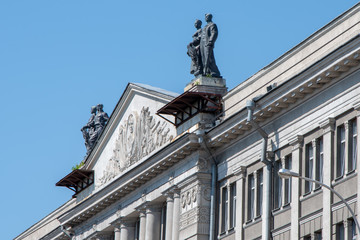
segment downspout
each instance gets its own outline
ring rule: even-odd
[[[209,240],[214,240],[215,238],[215,221],[216,201],[216,191],[217,171],[217,163],[216,158],[215,158],[206,144],[205,134],[203,130],[200,130],[200,133],[198,134],[199,138],[199,142],[203,148],[211,157],[211,163],[212,161],[211,170],[211,188],[210,209],[210,219]]]
[[[262,239],[267,240],[271,239],[271,233],[270,235],[271,227],[271,209],[272,197],[271,199],[272,193],[272,161],[267,160],[267,145],[268,135],[258,124],[253,118],[253,114],[255,107],[255,102],[252,100],[248,100],[246,104],[248,111],[248,115],[247,120],[262,137],[263,138],[262,143],[261,162],[265,164],[266,168],[267,184],[264,184],[263,205],[263,214],[262,218],[263,222],[262,227]]]

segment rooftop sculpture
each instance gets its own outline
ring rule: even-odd
[[[196,76],[200,75],[221,78],[220,72],[216,64],[213,50],[218,34],[218,30],[216,24],[212,22],[212,14],[208,13],[209,14],[205,14],[205,18],[207,25],[201,30],[201,21],[196,19],[195,23],[195,27],[197,30],[193,36],[193,40],[188,46],[188,54],[192,60],[191,66],[190,73]]]
[[[109,119],[108,115],[103,110],[103,105],[101,104],[96,105],[98,106],[92,106],[91,109],[91,116],[87,124],[81,128],[85,142],[85,144],[87,151],[86,155],[88,155],[91,151],[95,145],[96,142],[98,138],[101,134],[106,124]]]

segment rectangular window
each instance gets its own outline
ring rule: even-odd
[[[316,167],[315,165],[316,170],[315,179],[316,180],[320,182],[323,182],[323,167],[324,159],[323,144],[323,140],[324,139],[321,138],[317,139],[317,144],[316,142],[317,147],[316,162]],[[320,188],[320,185],[316,184],[315,188],[317,189]]]
[[[342,223],[338,223],[336,226],[336,240],[345,240],[344,237],[344,224]]]
[[[356,239],[356,224],[355,222],[352,218],[348,220],[348,240],[351,240]]]
[[[304,236],[303,240],[311,240],[311,235],[306,235],[308,236]]]
[[[285,205],[291,202],[291,178],[284,180],[285,187],[284,204]],[[292,157],[293,156],[289,155],[285,157],[285,169],[287,169],[291,170],[292,168]]]
[[[282,168],[281,163],[281,161],[276,161],[274,165],[274,203],[273,208],[276,209],[280,208],[282,203],[281,199],[282,193],[282,180],[278,174],[277,174],[280,169]]]
[[[229,229],[231,229],[235,227],[236,221],[236,183],[234,183],[230,185],[230,224]]]
[[[258,183],[257,190],[257,216],[263,215],[262,214],[262,207],[263,191],[263,173],[264,172],[260,171],[258,173],[258,178],[257,185]]]
[[[317,231],[316,231],[314,235],[314,240],[322,240],[322,234],[321,230]]]
[[[345,127],[342,125],[337,128],[337,152],[336,171],[336,177],[338,178],[343,176],[344,174],[345,156],[345,149],[346,145],[345,134]]]
[[[351,121],[349,125],[350,129],[349,130],[349,152],[348,171],[350,172],[356,169],[357,153],[357,126],[356,119],[355,119]]]
[[[313,148],[312,143],[310,143],[306,145],[305,154],[305,177],[312,179],[313,177],[313,167],[314,163],[313,152]],[[305,193],[308,193],[312,191],[312,183],[308,181],[305,181]]]
[[[221,213],[222,211],[221,218],[221,232],[225,232],[228,228],[228,192],[227,187],[223,187],[222,190],[222,206]]]
[[[255,191],[255,185],[254,176],[252,173],[248,178],[248,220],[250,220],[254,218],[254,209]]]

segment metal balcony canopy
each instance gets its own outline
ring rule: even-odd
[[[94,177],[94,171],[92,170],[87,170],[75,169],[73,171],[56,183],[56,186],[61,186],[66,187],[75,192],[75,196],[77,194],[92,184],[93,184],[94,180],[93,175]]]

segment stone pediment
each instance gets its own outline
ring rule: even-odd
[[[172,141],[176,134],[176,130],[174,126],[162,118],[155,114],[157,110],[173,99],[176,95],[172,93],[148,86],[140,84],[129,84],[110,118],[109,122],[104,131],[104,133],[91,156],[90,162],[86,163],[87,168],[95,171],[95,188],[98,188],[126,171],[149,155]]]

